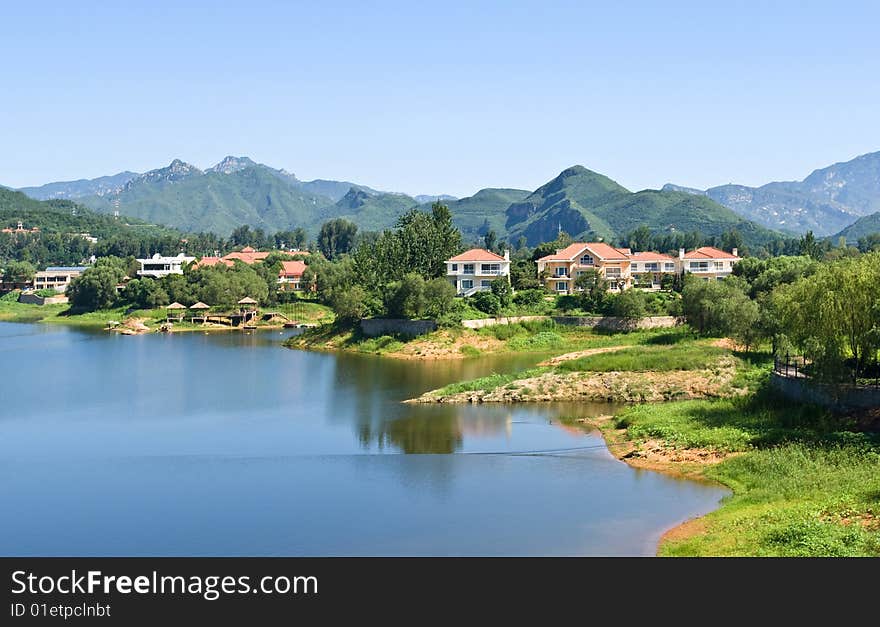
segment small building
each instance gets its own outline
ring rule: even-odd
[[[686,253],[683,248],[679,250],[679,261],[682,273],[690,273],[705,280],[715,280],[730,276],[734,266],[740,259],[737,248],[733,248],[732,252],[728,253],[717,248],[705,246]]]
[[[137,273],[138,276],[160,278],[172,274],[182,274],[183,270],[183,265],[194,261],[195,257],[186,256],[183,252],[174,257],[164,256],[157,253],[150,258],[146,259],[136,259],[141,266]]]
[[[302,277],[307,266],[302,260],[295,260],[293,261],[282,261],[278,279],[279,290],[288,291],[300,291],[313,288],[313,285],[305,285]]]
[[[35,234],[40,232],[39,227],[33,227],[29,229],[24,227],[23,222],[18,221],[15,228],[7,227],[0,230],[0,232],[7,234],[17,235],[28,234]]]
[[[661,289],[663,276],[672,277],[678,272],[679,265],[674,257],[656,252],[639,252],[630,254],[630,269],[633,287],[640,289],[653,291]]]
[[[596,270],[608,283],[610,291],[617,292],[627,289],[632,285],[628,249],[618,249],[600,241],[590,243],[575,243],[537,260],[538,277],[544,276],[545,285],[549,290],[559,294],[571,294],[576,291],[575,280],[581,275],[590,270]]]
[[[484,249],[474,248],[445,261],[447,269],[446,274],[448,279],[456,289],[456,293],[461,296],[468,296],[480,291],[489,291],[492,281],[504,276],[509,283],[510,263],[509,251],[505,251],[503,257]]]
[[[87,268],[83,266],[69,267],[55,266],[51,266],[34,274],[33,286],[35,290],[48,289],[52,289],[60,293],[64,293],[67,289],[73,279],[81,275]]]

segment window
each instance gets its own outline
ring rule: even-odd
[[[556,291],[565,291],[567,290],[567,286],[566,282],[561,281],[557,281],[559,282],[556,282]]]
[[[466,274],[474,274],[475,272],[474,273],[475,264],[463,264],[463,273]]]
[[[605,277],[621,277],[621,269],[618,267],[607,267],[605,270]]]
[[[567,276],[566,269],[565,267],[556,267],[555,270],[555,276],[560,277],[562,277]]]
[[[645,266],[645,270],[648,271],[652,271],[654,272],[659,271],[659,264],[655,262],[653,263],[646,263]]]
[[[583,265],[594,265],[594,260],[592,256],[588,254],[584,254],[580,259],[580,264]]]
[[[720,271],[724,269],[724,262],[717,261],[714,263],[715,269],[716,271]]]
[[[635,272],[636,271],[638,271],[639,267],[637,262],[636,264],[635,262],[631,264],[631,270]]]
[[[465,290],[472,289],[473,287],[473,280],[469,279],[466,279],[461,281],[461,289]]]
[[[480,284],[482,288],[490,288],[491,286],[491,280],[483,279]]]
[[[674,263],[670,263],[668,262],[664,264],[664,270],[667,272],[673,272],[674,270]]]
[[[453,263],[452,265],[451,263],[451,271],[453,272],[457,272],[458,270],[458,265],[457,263]]]
[[[690,262],[690,270],[693,272],[704,272],[708,271],[709,267],[707,261],[702,261],[698,262]]]
[[[481,270],[482,274],[500,274],[500,264],[481,264]]]

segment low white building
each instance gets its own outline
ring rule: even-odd
[[[740,259],[737,248],[733,248],[731,253],[712,247],[706,246],[686,253],[682,248],[679,252],[679,261],[682,272],[693,274],[705,280],[717,280],[731,275],[734,266]]]
[[[447,269],[446,276],[456,289],[456,293],[461,296],[468,296],[480,291],[485,291],[490,289],[492,281],[504,276],[509,282],[510,268],[509,250],[505,252],[503,257],[484,249],[474,248],[445,261]]]
[[[63,294],[67,289],[73,279],[81,275],[87,268],[82,266],[70,267],[50,266],[46,270],[37,272],[34,277],[34,290],[51,289]]]
[[[137,273],[140,276],[156,278],[160,278],[172,274],[182,274],[184,264],[193,262],[196,258],[188,256],[181,253],[173,257],[167,257],[156,253],[151,258],[145,259],[136,259],[141,266]]]

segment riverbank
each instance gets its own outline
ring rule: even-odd
[[[548,321],[533,321],[475,329],[456,327],[445,328],[414,338],[387,335],[373,338],[364,337],[355,326],[325,325],[310,330],[284,343],[287,347],[301,350],[340,351],[374,354],[397,359],[441,360],[450,359],[463,359],[491,354],[542,352],[552,356],[582,350],[656,343],[673,343],[692,336],[688,328],[665,329],[638,331],[628,333],[603,331],[584,327],[561,325]]]
[[[781,401],[767,386],[740,397],[634,406],[582,425],[602,432],[613,455],[631,466],[720,483],[733,491],[718,510],[668,531],[661,540],[658,555],[673,556],[880,556],[880,436],[864,427],[877,429],[877,417],[837,417],[818,407]]]
[[[530,370],[502,375],[494,374],[473,380],[455,383],[427,392],[407,402],[418,403],[504,403],[570,401],[653,402],[676,400],[735,396],[747,393],[751,382],[758,374],[756,365],[736,354],[721,341],[699,340],[686,336],[665,334],[643,337],[636,346],[623,344],[582,350],[549,358]],[[657,340],[673,342],[666,345]]]
[[[67,304],[38,305],[0,300],[0,321],[7,322],[59,324],[95,330],[106,329],[111,326],[119,332],[130,334],[157,332],[166,324],[167,309],[163,308],[143,310],[131,310],[123,307],[92,312],[74,313]],[[319,324],[333,319],[333,313],[327,307],[314,303],[297,303],[295,311],[297,321],[309,324]],[[206,324],[176,321],[165,329],[171,333],[200,331],[205,332],[220,332],[241,329],[237,327],[212,323]],[[257,329],[281,329],[287,319],[279,317],[267,321],[257,320]],[[266,308],[266,312],[279,311],[289,318],[292,314],[282,307]]]

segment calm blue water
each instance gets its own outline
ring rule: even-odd
[[[400,362],[367,356],[306,353],[280,347],[287,333],[118,336],[49,326],[0,323],[0,504],[0,555],[650,555],[664,529],[715,508],[723,490],[631,468],[611,457],[599,436],[565,428],[556,421],[560,415],[595,415],[610,410],[606,405],[576,404],[499,406],[412,406],[399,401],[452,381],[520,368],[537,360],[534,356],[468,360],[460,363]]]

